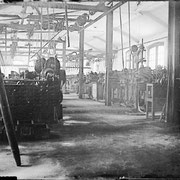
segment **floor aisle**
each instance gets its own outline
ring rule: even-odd
[[[128,115],[129,109],[118,106],[106,107],[103,103],[85,99],[78,99],[77,94],[64,94],[63,108],[64,114],[63,126],[61,123],[52,125],[51,130],[52,137],[50,139],[32,142],[20,142],[19,144],[23,167],[16,167],[8,144],[1,144],[0,153],[0,176],[16,176],[20,179],[37,179],[44,178],[67,179],[116,179],[120,177],[130,177],[134,178],[145,177],[180,177],[179,169],[180,165],[180,142],[179,129],[170,127],[166,123],[157,121],[146,120],[144,116],[136,116]]]

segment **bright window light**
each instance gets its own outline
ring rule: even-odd
[[[158,65],[165,66],[165,54],[164,47],[163,43],[159,44],[157,43],[153,45],[149,50],[148,64],[150,68],[151,67],[153,69],[155,69]]]

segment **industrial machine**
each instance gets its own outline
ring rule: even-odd
[[[4,79],[4,82],[9,104],[12,116],[14,126],[17,137],[21,138],[25,138],[29,137],[34,139],[45,138],[49,137],[50,131],[49,125],[61,121],[63,117],[62,104],[61,104],[63,99],[62,88],[66,80],[66,76],[65,71],[60,69],[60,64],[59,60],[55,57],[50,57],[47,61],[43,58],[38,59],[35,64],[35,72],[26,71],[20,75],[21,79]]]

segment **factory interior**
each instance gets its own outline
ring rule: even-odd
[[[64,1],[48,0],[22,0],[16,1],[0,0],[0,7],[0,177],[13,177],[17,179],[55,179],[59,180],[83,179],[109,180],[128,179],[180,179],[180,174],[180,122],[180,39],[180,2],[175,0],[161,1],[99,0]]]

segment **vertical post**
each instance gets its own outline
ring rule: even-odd
[[[129,65],[129,69],[133,68],[132,69],[134,68],[134,64],[131,62],[131,27],[130,18],[130,1],[128,1],[128,26],[129,40],[129,51],[130,49],[129,60],[130,64]],[[132,63],[132,67],[131,64],[131,63]]]
[[[47,2],[47,6],[48,4],[47,8],[48,22],[48,42],[50,39],[50,24],[49,11],[49,2]],[[50,55],[49,49],[47,53],[48,55],[47,56],[49,60],[49,53]]]
[[[29,40],[28,47],[29,45],[28,50],[28,66],[29,68],[30,59],[31,49],[30,42]]]
[[[41,29],[40,38],[41,42],[40,40],[40,46],[41,50],[40,53],[42,57],[42,39],[43,39],[42,35],[43,37],[42,32],[43,18],[43,9],[41,5],[41,27],[40,25]]]
[[[149,109],[149,104],[148,97],[149,99],[148,90],[148,84],[146,84],[146,89],[145,93],[146,97],[146,119],[148,119]]]
[[[8,101],[5,88],[4,85],[3,78],[1,74],[1,68],[0,70],[0,107],[2,114],[6,132],[9,144],[11,147],[12,152],[17,166],[21,166],[21,162],[19,150],[18,145],[16,138],[16,136],[14,130],[12,118]]]
[[[68,22],[68,18],[67,5],[66,0],[65,2],[65,20],[66,24],[67,36],[68,47],[70,47],[70,42],[69,31]]]
[[[152,95],[152,104],[151,108],[152,116],[152,120],[154,120],[155,116],[155,111],[154,113],[155,108],[155,104],[154,91],[154,85],[152,85],[152,90],[151,88],[152,93],[151,91]]]
[[[83,77],[84,73],[83,75],[84,68],[83,65],[84,67],[83,63],[84,65],[84,30],[82,30],[79,34],[79,96],[80,100],[82,98],[83,90]]]
[[[7,59],[7,27],[5,27],[5,62]]]
[[[121,7],[119,7],[120,23],[120,27],[121,39],[121,47],[122,51],[121,49],[122,53],[122,59],[123,71],[125,66],[124,63],[124,53],[123,48],[124,50],[123,41],[123,36],[122,27],[123,29],[122,24],[122,20],[121,11]]]
[[[62,54],[63,56],[62,63],[62,67],[65,71],[66,69],[66,36],[65,39],[63,42],[63,50]],[[66,86],[66,82],[62,88],[63,92],[66,92],[67,87]]]
[[[28,47],[29,45],[28,50],[28,66],[29,68],[30,56],[30,49],[31,51],[30,44],[30,33],[29,31],[28,38]],[[28,23],[30,26],[30,21]]]
[[[111,106],[111,86],[109,74],[111,70],[112,72],[112,54],[113,48],[112,50],[113,44],[113,11],[108,14],[107,13],[106,20],[106,84],[105,91],[106,89],[105,98],[105,105],[107,106]]]
[[[166,117],[168,122],[178,123],[179,125],[180,117],[180,93],[179,95],[180,88],[179,90],[180,84],[180,51],[179,53],[180,45],[180,40],[179,42],[180,36],[180,3],[179,1],[171,0],[173,1],[169,1],[169,17],[168,36],[168,89],[167,96]]]
[[[63,43],[63,55],[62,68],[65,69],[66,67],[66,37]]]

